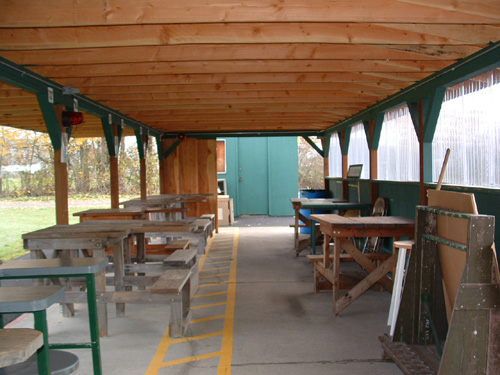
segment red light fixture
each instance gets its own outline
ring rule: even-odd
[[[78,125],[83,123],[84,121],[82,112],[64,111],[62,113],[62,125],[65,127],[69,127]]]

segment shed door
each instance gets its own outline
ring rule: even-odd
[[[268,141],[266,137],[259,138],[244,137],[239,139],[238,158],[238,185],[239,189],[238,198],[239,215],[265,215],[269,214],[269,206],[268,201],[269,197],[268,186]]]

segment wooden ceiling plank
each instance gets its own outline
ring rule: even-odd
[[[387,24],[363,23],[239,23],[229,24],[222,24],[177,24],[110,26],[56,28],[0,28],[0,48],[11,50],[25,50],[138,46],[154,46],[182,44],[194,44],[293,43],[402,44],[426,44],[441,45],[464,44],[481,44],[485,36],[490,36],[488,40],[497,40],[497,27],[488,25],[469,25],[468,30],[481,30],[481,39],[476,32],[470,32],[467,39],[463,34],[459,40],[456,36],[464,25],[458,24],[441,25],[425,24],[427,35],[418,29],[423,24],[414,24],[417,29],[396,31],[401,23]]]
[[[116,86],[147,85],[178,84],[202,84],[211,83],[215,84],[232,83],[281,83],[285,82],[290,83],[296,82],[299,83],[305,82],[309,83],[328,82],[348,82],[361,83],[370,82],[375,83],[402,82],[413,83],[428,76],[428,73],[416,72],[411,72],[392,74],[391,77],[383,77],[377,76],[372,73],[350,72],[338,72],[330,73],[326,72],[316,73],[244,73],[232,74],[228,73],[220,74],[167,74],[150,76],[144,75],[100,77],[61,78],[56,81],[66,86],[81,87]]]
[[[463,1],[450,0],[443,2],[452,6],[429,6],[429,1],[360,0],[353,2],[349,0],[317,0],[313,2],[295,1],[254,0],[237,3],[232,0],[220,0],[216,2],[205,0],[192,0],[188,2],[180,2],[176,0],[150,0],[146,1],[128,0],[108,0],[104,3],[100,0],[87,0],[83,2],[52,0],[37,1],[33,0],[17,0],[7,2],[0,13],[0,24],[13,27],[34,27],[84,25],[127,25],[153,23],[234,22],[277,21],[360,22],[371,22],[375,20],[382,22],[397,20],[404,22],[465,22],[481,23],[498,18],[499,12],[490,12],[492,1],[477,1],[478,5],[476,12],[468,11],[472,6]]]
[[[353,44],[303,43],[283,43],[281,44],[230,44],[184,45],[117,47],[66,49],[24,50],[2,50],[2,56],[21,65],[63,65],[156,62],[234,60],[279,59],[313,59],[317,60],[352,59],[375,60],[385,59],[396,60],[432,60],[436,59],[453,60],[465,57],[477,51],[481,48],[474,45],[413,45],[409,44],[377,45],[365,45],[361,48]]]
[[[415,61],[379,60],[375,61],[326,60],[259,60],[250,62],[244,61],[215,61],[203,63],[195,62],[157,63],[111,64],[67,66],[50,66],[32,67],[33,71],[46,77],[53,79],[68,77],[88,77],[111,76],[144,75],[181,74],[263,73],[282,72],[360,72],[368,73],[373,72],[432,72],[440,70],[452,64],[454,61]]]
[[[179,99],[192,100],[202,100],[206,98],[231,100],[234,98],[248,99],[255,98],[267,99],[272,102],[276,98],[296,98],[319,97],[337,99],[360,100],[376,100],[372,94],[355,91],[325,90],[296,90],[292,91],[286,90],[262,90],[260,91],[249,91],[235,92],[231,91],[221,92],[202,92],[188,93],[176,92],[162,93],[140,94],[123,94],[117,95],[113,94],[99,95],[92,95],[91,98],[97,101],[109,101],[113,102],[128,101],[166,101]],[[380,100],[385,96],[379,95]]]
[[[476,16],[489,17],[493,15],[496,17],[500,15],[500,2],[496,1],[484,0],[464,1],[450,0],[441,0],[437,1],[433,0],[398,0],[399,2],[407,4],[424,6],[431,9],[458,12]]]
[[[307,82],[284,82],[280,83],[237,83],[182,85],[177,84],[163,85],[104,86],[98,87],[87,87],[83,88],[79,87],[81,94],[86,95],[121,94],[155,93],[170,92],[189,92],[193,93],[200,92],[249,91],[270,90],[317,90],[333,91],[338,90],[357,90],[361,91],[368,90],[382,92],[392,91],[406,87],[407,84],[402,82],[360,83],[332,82],[319,82],[315,83]]]

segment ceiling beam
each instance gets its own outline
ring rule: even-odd
[[[364,45],[362,49],[353,44],[311,43],[275,43],[273,44],[233,44],[173,45],[143,46],[127,47],[81,48],[22,50],[2,50],[2,56],[21,65],[69,65],[92,64],[126,63],[143,62],[147,61],[154,62],[242,60],[270,59],[280,60],[302,60],[306,59],[323,60],[348,60],[352,59],[375,60],[387,59],[394,60],[453,60],[465,57],[481,49],[475,45],[442,45],[428,46],[404,44],[376,45]]]
[[[147,2],[140,2],[133,0],[108,0],[104,3],[100,0],[87,0],[83,2],[52,0],[37,1],[29,0],[12,1],[0,13],[0,24],[6,27],[65,27],[69,26],[122,25],[207,22],[251,22],[267,20],[305,22],[309,21],[326,22],[389,22],[395,19],[408,23],[431,22],[454,23],[488,23],[495,19],[499,19],[499,9],[492,9],[490,4],[480,0],[476,0],[472,3],[463,5],[455,0],[445,0],[446,7],[435,6],[433,1],[359,0],[355,2],[351,0],[317,0],[313,2],[295,1],[288,1],[286,5],[271,0],[254,0],[250,2],[236,2],[232,0],[221,0],[209,3],[205,0],[191,0],[187,2],[180,2],[176,0],[151,0]]]
[[[93,48],[135,46],[152,46],[198,44],[288,43],[383,44],[409,44],[420,45],[424,40],[427,45],[446,45],[483,44],[486,37],[489,40],[498,40],[498,25],[426,24],[380,23],[311,23],[273,23],[167,24],[112,26],[66,27],[62,33],[60,28],[0,28],[0,45],[2,49],[14,50],[18,49],[27,50],[77,48]],[[468,32],[461,32],[464,28]]]

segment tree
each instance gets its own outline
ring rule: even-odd
[[[299,137],[298,148],[299,146],[299,189],[303,190],[306,189],[324,189],[324,161],[322,156],[315,150],[301,137]],[[322,148],[321,144],[321,140],[314,137],[310,138],[317,144],[319,148]]]

